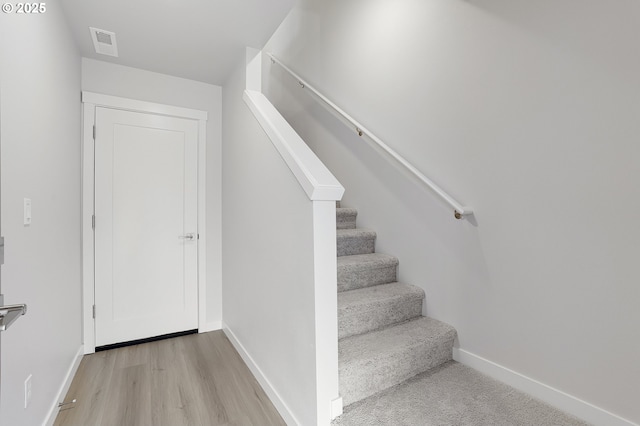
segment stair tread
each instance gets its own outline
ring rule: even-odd
[[[406,346],[423,344],[426,340],[437,344],[443,337],[450,338],[455,338],[456,332],[452,326],[437,320],[427,317],[421,317],[403,323],[372,332],[343,339],[339,342],[339,358],[341,367],[353,364],[361,364],[370,363],[376,359],[389,357],[396,353],[402,352]]]
[[[356,215],[357,217],[357,209],[353,208],[347,208],[344,207],[340,208],[336,208],[336,215],[339,216],[352,216]]]
[[[383,284],[346,291],[338,293],[338,330],[339,340],[351,336],[373,331],[419,317],[422,313],[422,305],[424,297],[424,291],[416,286],[395,282]]]
[[[356,306],[361,305],[374,304],[392,299],[424,299],[424,291],[420,288],[412,285],[394,282],[393,283],[383,284],[346,291],[338,293],[338,309],[343,311],[351,309]]]
[[[332,426],[408,425],[481,425],[510,426],[515,425],[558,426],[588,426],[586,422],[570,416],[526,394],[469,367],[454,361],[450,361],[427,372],[418,375],[399,385],[371,396],[345,410],[343,415],[332,421]]]
[[[400,383],[418,374],[440,365],[452,359],[452,349],[456,333],[455,329],[449,325],[427,317],[421,317],[379,330],[349,337],[339,340],[339,361],[340,391],[346,406]]]

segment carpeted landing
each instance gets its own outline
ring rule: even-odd
[[[331,424],[338,426],[372,426],[376,425],[413,426],[575,426],[587,424],[568,415],[513,388],[454,361],[450,361],[440,366],[418,375],[403,383],[348,406],[343,414]]]

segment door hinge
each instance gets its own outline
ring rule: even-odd
[[[94,320],[96,317],[96,307],[94,304],[92,307],[92,314]]]
[[[93,138],[95,142],[96,136],[96,127],[97,126],[93,125]]]
[[[95,230],[95,215],[92,215],[92,229]]]

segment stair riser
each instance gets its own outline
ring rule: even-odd
[[[419,297],[414,297],[410,298],[397,299],[374,303],[365,306],[349,307],[351,309],[339,309],[338,313],[339,331],[339,339],[368,332],[415,318],[422,314],[422,306],[423,298]]]
[[[357,209],[340,208],[336,212],[336,221],[337,229],[356,229]]]
[[[337,281],[338,283],[338,292],[352,290],[396,281],[396,265],[380,268],[374,268],[362,270],[355,270],[338,267]]]
[[[337,256],[346,256],[360,254],[369,254],[375,252],[375,237],[365,237],[359,236],[357,237],[348,237],[338,238],[337,243]]]
[[[356,219],[354,218],[342,218],[338,217],[336,223],[337,230],[338,229],[355,229],[356,227]]]
[[[401,383],[416,375],[438,366],[452,359],[452,350],[455,334],[451,334],[445,341],[419,343],[392,358],[377,358],[373,360],[363,360],[346,365],[341,365],[340,372],[340,392],[345,406],[363,399],[381,391]]]

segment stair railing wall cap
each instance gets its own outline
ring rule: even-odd
[[[377,145],[414,175],[449,205],[454,208],[454,218],[461,219],[473,215],[473,210],[468,207],[463,207],[460,203],[455,200],[434,182],[423,174],[414,166],[392,149],[376,136],[318,91],[278,59],[271,53],[266,53],[270,58],[272,63],[280,65],[284,70],[297,80],[298,85],[303,89],[309,90],[312,94],[340,115],[354,127],[356,133],[361,137],[366,137]]]

